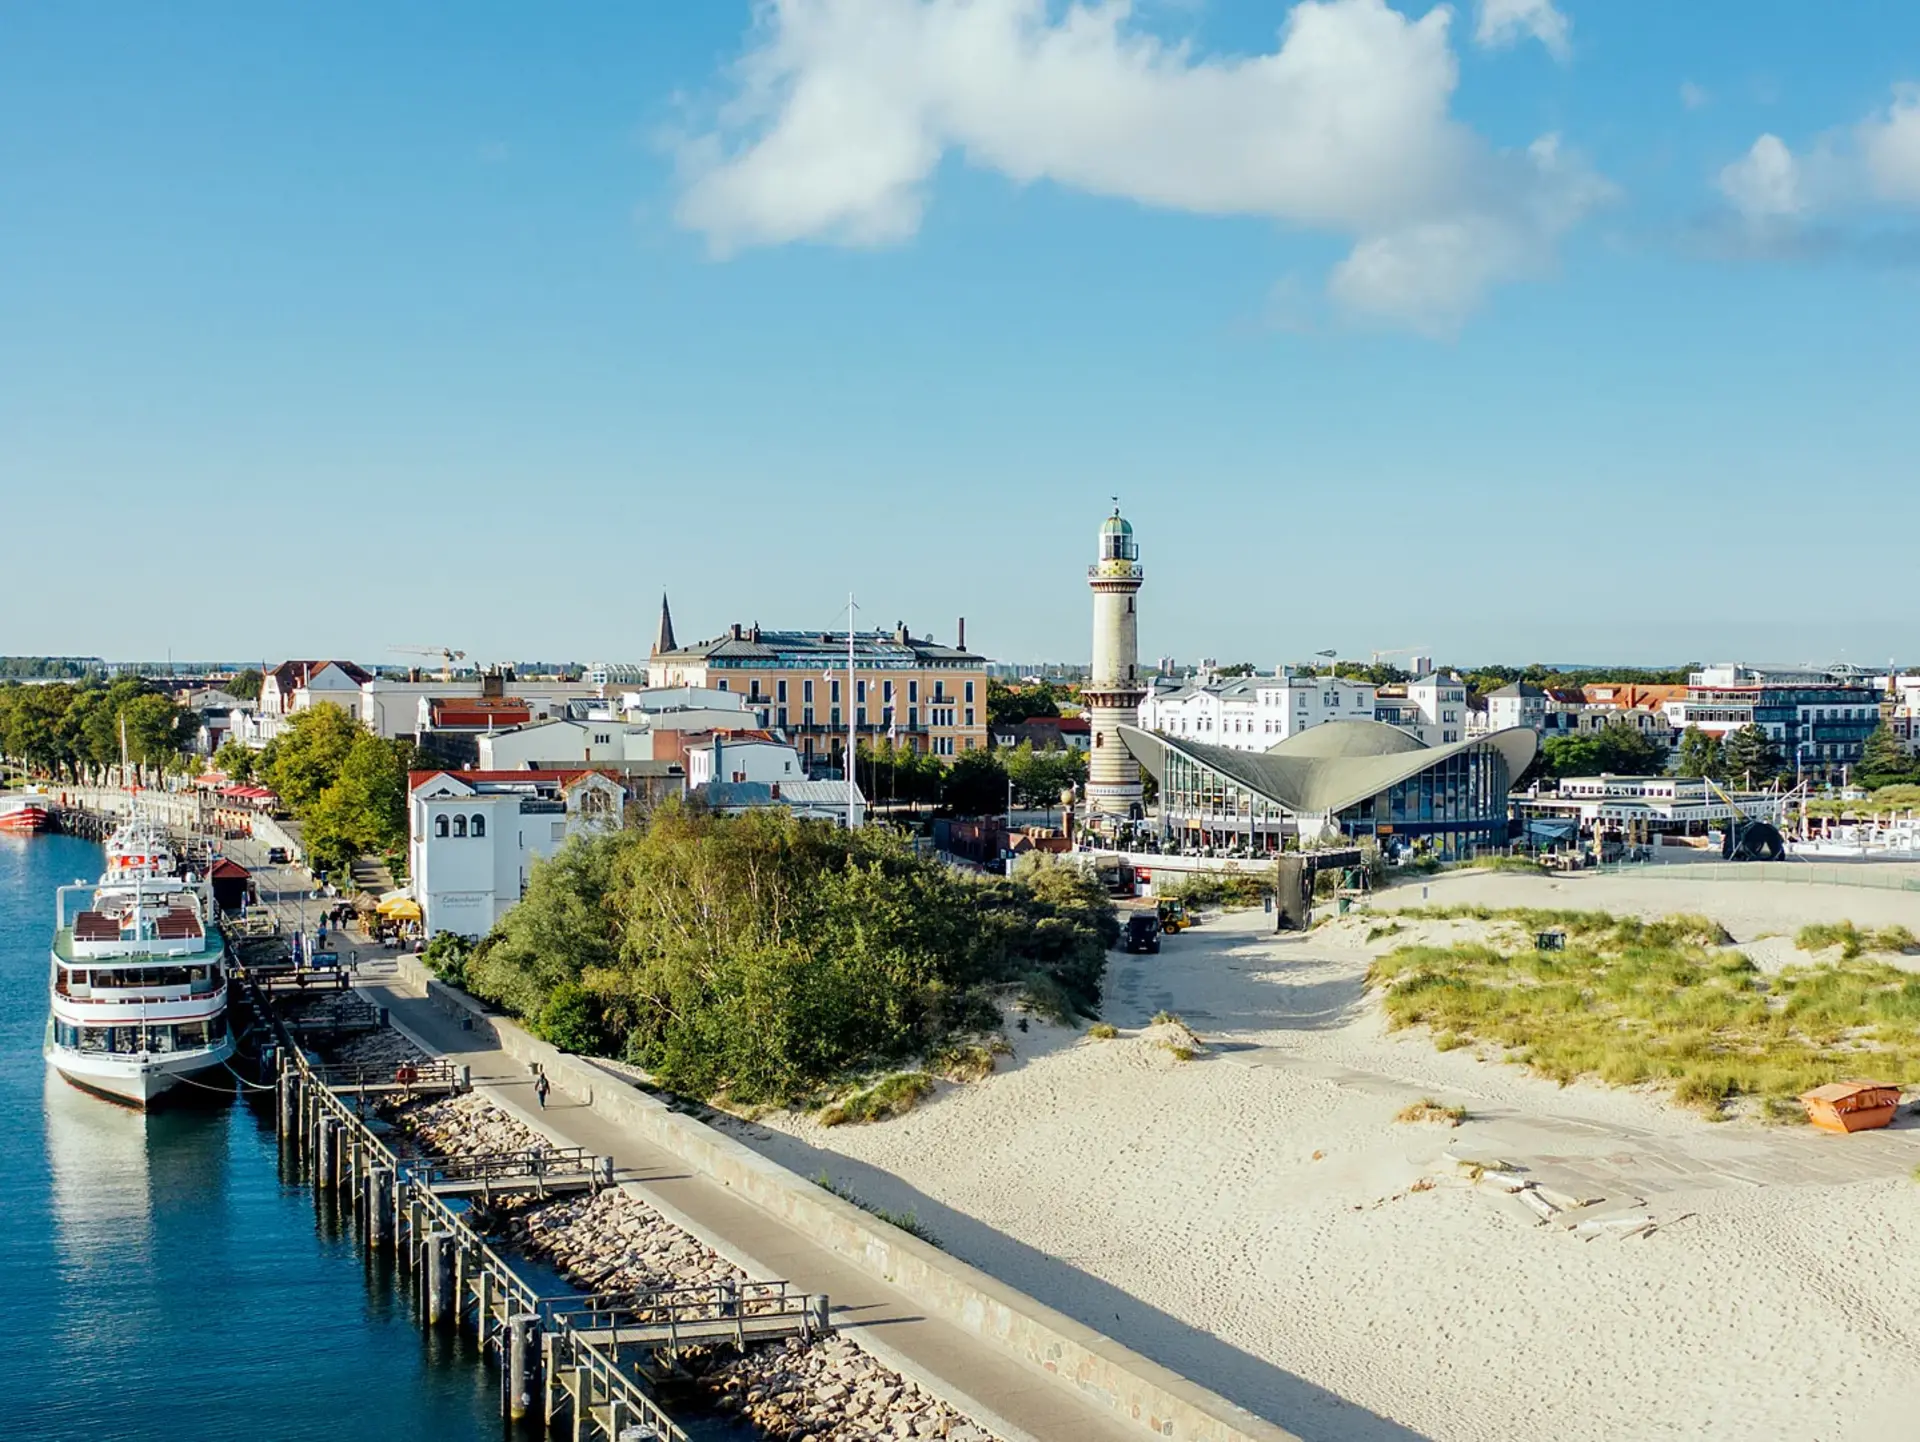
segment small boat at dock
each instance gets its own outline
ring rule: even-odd
[[[51,797],[42,787],[30,786],[21,790],[0,792],[0,832],[22,834],[29,834],[47,830],[52,822],[55,808]]]

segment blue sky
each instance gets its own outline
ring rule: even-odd
[[[16,577],[0,598],[0,652],[400,658],[390,644],[451,645],[480,658],[642,656],[665,587],[684,638],[743,621],[824,627],[858,591],[867,621],[953,634],[1005,659],[1086,655],[1084,567],[1109,496],[1119,494],[1144,546],[1143,651],[1261,661],[1414,646],[1459,659],[1920,658],[1905,625],[1919,507],[1912,353],[1920,300],[1919,6],[1885,0],[1831,6],[1655,0],[1468,0],[1452,9],[1375,1],[1164,0],[1073,11],[1037,0],[713,0],[697,5],[12,5],[0,11],[0,518]]]

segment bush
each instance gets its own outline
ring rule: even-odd
[[[1468,1117],[1467,1109],[1462,1106],[1448,1107],[1431,1097],[1424,1097],[1419,1101],[1404,1107],[1396,1114],[1395,1121],[1403,1123],[1435,1123],[1453,1127],[1460,1125]]]
[[[1239,872],[1209,872],[1190,875],[1170,884],[1156,886],[1158,897],[1181,900],[1190,910],[1208,906],[1237,909],[1259,906],[1273,891],[1273,882],[1259,875]]]
[[[607,1038],[598,1000],[578,983],[563,982],[553,990],[532,1025],[532,1029],[543,1039],[563,1051],[587,1055],[604,1054]]]
[[[1088,1028],[1088,1037],[1097,1040],[1107,1040],[1116,1038],[1119,1034],[1117,1028],[1107,1022],[1097,1022]]]
[[[464,987],[466,983],[466,967],[474,948],[465,938],[448,932],[442,932],[431,939],[421,956],[421,960],[438,979],[454,987]]]

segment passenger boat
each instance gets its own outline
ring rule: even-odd
[[[0,832],[32,833],[46,830],[52,821],[54,809],[53,800],[43,788],[31,786],[19,791],[0,792]]]
[[[106,843],[106,871],[102,882],[108,884],[143,877],[172,877],[177,870],[178,861],[165,827],[150,817],[135,815],[122,822],[109,836]]]
[[[227,990],[223,961],[224,941],[216,924],[210,885],[200,880],[150,874],[130,864],[119,876],[58,888],[45,1054],[48,1065],[77,1087],[141,1109],[197,1073],[224,1066],[234,1050],[226,1019]]]

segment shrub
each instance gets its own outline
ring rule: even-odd
[[[929,1068],[943,1078],[958,1083],[977,1081],[991,1074],[995,1067],[995,1052],[989,1045],[977,1042],[952,1043],[936,1050],[929,1058]]]
[[[1117,1028],[1107,1022],[1096,1022],[1088,1028],[1088,1036],[1093,1039],[1100,1040],[1107,1040],[1116,1038],[1119,1034]]]
[[[466,967],[474,947],[463,937],[446,932],[434,936],[421,955],[421,960],[438,979],[454,987],[464,987],[466,982]]]
[[[606,1033],[597,999],[582,986],[571,982],[563,982],[553,990],[531,1026],[536,1034],[562,1051],[588,1055],[601,1054],[605,1049]]]

